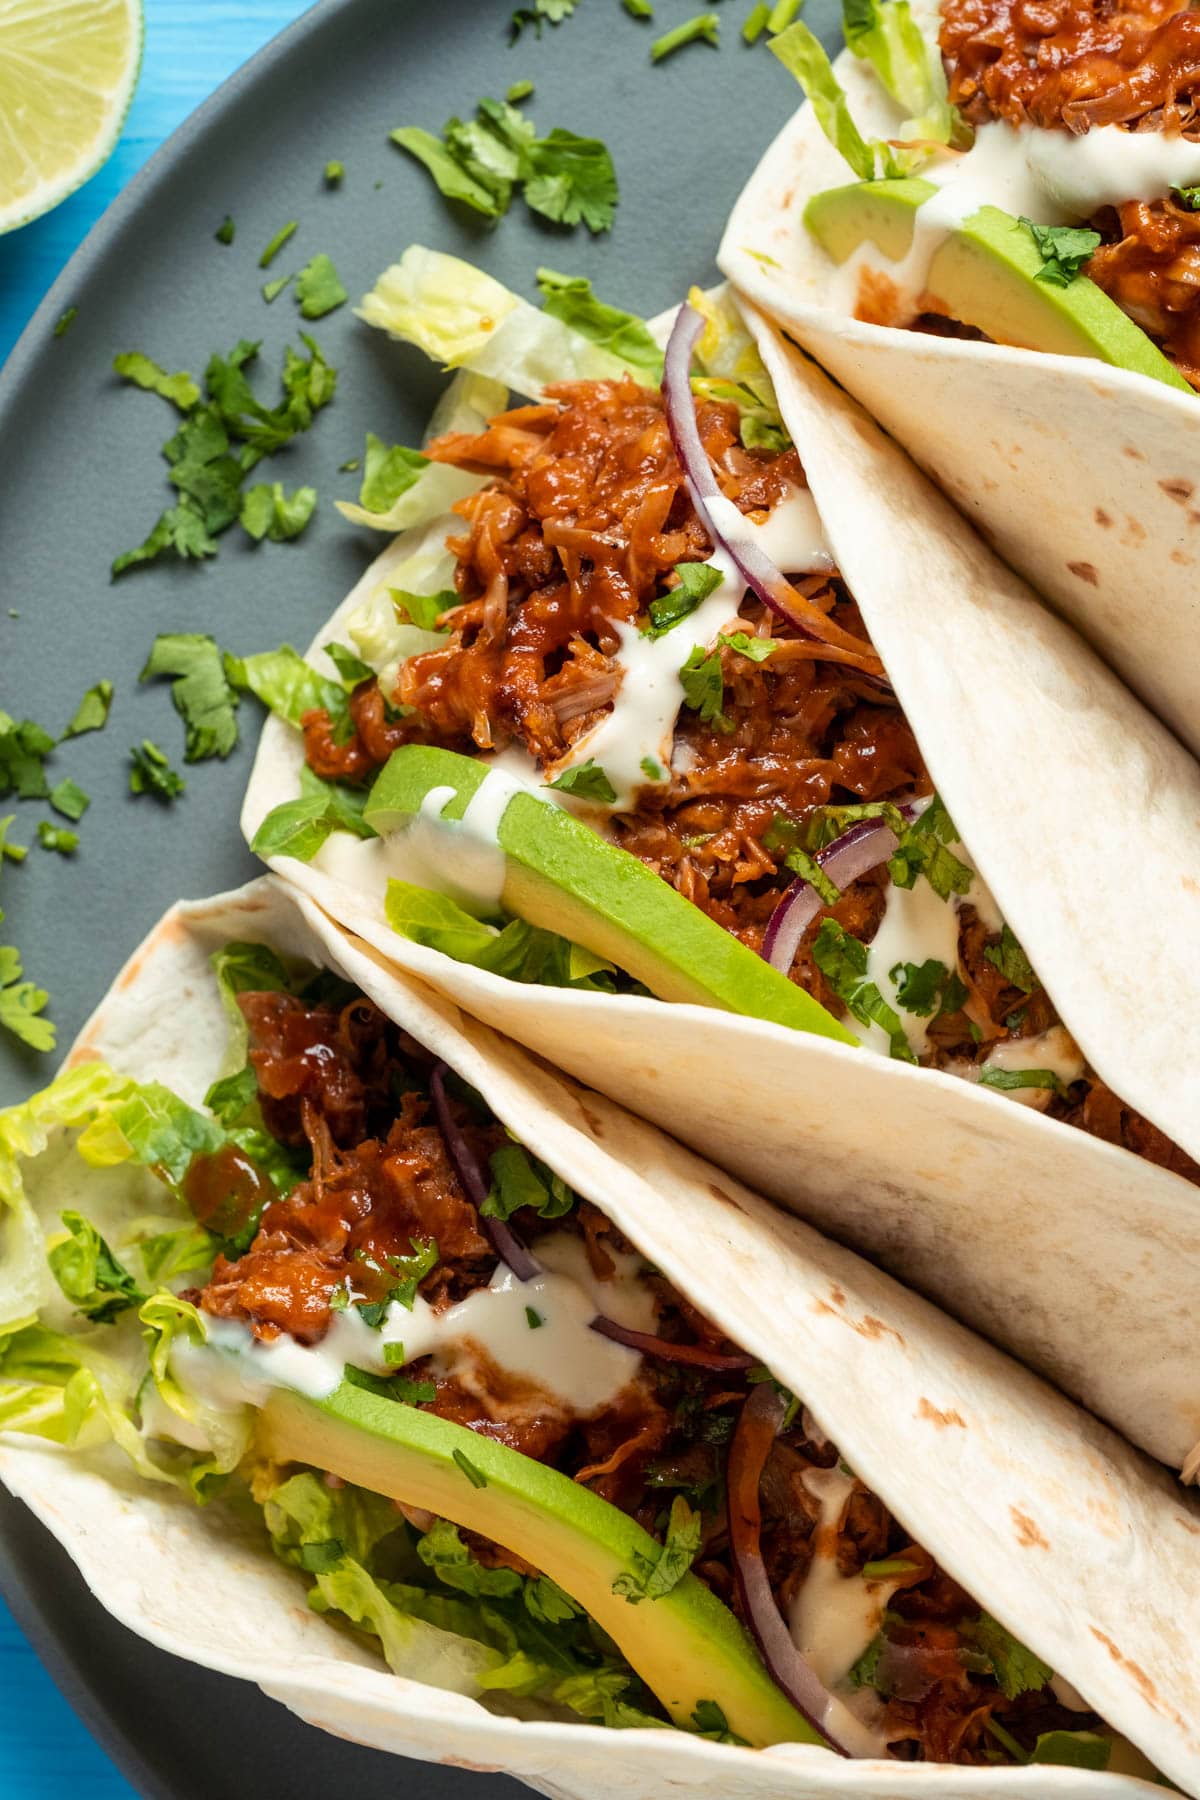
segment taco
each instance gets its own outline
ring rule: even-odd
[[[1033,13],[1006,0],[845,0],[846,49],[834,63],[801,21],[770,44],[811,100],[781,128],[735,206],[718,257],[723,271],[825,365],[919,461],[1000,552],[1062,611],[1195,753],[1200,749],[1190,670],[1200,644],[1200,621],[1194,601],[1196,490],[1200,482],[1200,296],[1195,245],[1200,232],[1200,143],[1194,127],[1196,16],[1177,4],[1115,8],[1090,0]]]
[[[678,327],[660,393],[658,349],[643,323],[582,293],[548,282],[549,315],[452,259],[412,250],[365,301],[363,314],[465,368],[449,391],[459,415],[421,454],[376,443],[359,516],[401,531],[302,659],[288,649],[245,659],[234,674],[273,706],[242,817],[255,849],[378,951],[569,1071],[636,1108],[933,1295],[1179,1467],[1200,1437],[1193,1316],[1200,1288],[1196,1118],[1183,1039],[1200,1034],[1200,1007],[1145,1008],[1141,991],[1192,980],[1172,948],[1199,930],[1200,785],[1194,765],[1070,633],[1050,619],[864,420],[757,320],[762,353],[727,302],[698,299],[708,321],[692,386]],[[1128,1349],[1119,1366],[1096,1350],[1096,1310]],[[1114,981],[1112,944],[1137,942],[1137,979]],[[1138,886],[1121,877],[1110,848],[1138,839]],[[1144,932],[1147,891],[1171,917],[1165,933]],[[506,412],[509,386],[535,398]]]
[[[271,880],[169,914],[126,968],[52,1086],[0,1117],[6,1236],[0,1475],[62,1539],[103,1601],[136,1630],[194,1660],[254,1679],[307,1718],[364,1742],[516,1773],[559,1795],[663,1791],[676,1780],[710,1795],[1129,1794],[1159,1772],[1200,1789],[1199,1662],[1190,1625],[1198,1510],[1169,1477],[1030,1375],[875,1272],[596,1096],[573,1088],[338,935],[312,905]]]

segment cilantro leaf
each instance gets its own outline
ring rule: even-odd
[[[420,1282],[439,1262],[438,1244],[433,1237],[424,1239],[410,1238],[409,1254],[389,1254],[380,1259],[360,1250],[357,1258],[375,1273],[386,1278],[388,1285],[385,1297],[377,1302],[358,1303],[358,1311],[364,1322],[374,1330],[380,1327],[391,1304],[396,1303],[411,1311]]]
[[[46,798],[50,792],[43,765],[45,759],[54,749],[55,741],[48,732],[31,720],[18,722],[5,712],[0,711],[0,798],[15,790],[18,798]]]
[[[978,1085],[1002,1091],[1014,1091],[1027,1088],[1050,1089],[1061,1096],[1067,1091],[1062,1081],[1054,1071],[1043,1068],[1009,1069],[985,1064],[978,1075]]]
[[[642,758],[639,765],[641,771],[650,783],[662,783],[666,778],[666,773],[658,762],[652,757],[648,755]]]
[[[214,234],[216,241],[227,247],[234,243],[236,227],[233,218],[227,213]]]
[[[306,766],[301,771],[301,796],[272,808],[260,824],[251,844],[252,852],[265,860],[275,856],[287,856],[309,863],[334,830],[345,830],[362,839],[374,837],[375,833],[362,816],[367,796],[366,790],[355,790],[337,783],[325,781]]]
[[[630,366],[645,369],[657,383],[662,377],[663,355],[643,319],[607,304],[596,297],[590,280],[585,277],[564,275],[540,266],[535,275],[543,297],[543,310],[594,342],[601,345]]]
[[[72,780],[67,778],[57,784],[48,795],[50,805],[63,816],[74,822],[78,822],[90,805],[90,797]]]
[[[269,267],[278,253],[294,234],[298,227],[298,221],[291,220],[278,230],[268,242],[259,258],[259,267],[265,269]]]
[[[841,895],[841,891],[826,873],[816,858],[796,844],[788,850],[783,860],[786,867],[809,883],[825,906],[835,906]]]
[[[723,713],[724,684],[720,653],[717,649],[706,651],[703,646],[696,645],[679,671],[684,693],[684,703],[700,713],[701,718],[723,732],[733,732],[733,722]]]
[[[492,1183],[489,1193],[480,1210],[482,1215],[507,1221],[521,1208],[530,1208],[547,1220],[561,1218],[572,1210],[576,1197],[564,1181],[546,1166],[534,1160],[521,1144],[509,1143],[494,1151],[489,1160]]]
[[[289,273],[282,276],[271,279],[264,283],[261,288],[262,299],[269,305],[273,303],[295,278],[294,273]]]
[[[112,365],[117,374],[144,390],[153,392],[168,400],[182,413],[188,413],[200,398],[200,389],[193,377],[185,372],[169,374],[150,358],[138,352],[128,352],[115,355]]]
[[[28,853],[27,847],[7,842],[7,833],[15,820],[15,813],[0,817],[0,867],[5,859],[20,863],[24,861]],[[0,913],[0,919],[4,914]]]
[[[488,1484],[486,1477],[461,1449],[456,1448],[453,1452],[453,1460],[468,1479],[473,1487],[477,1489],[485,1488]]]
[[[221,653],[213,638],[204,634],[172,633],[157,636],[138,681],[172,676],[172,703],[185,722],[185,761],[190,763],[215,757],[226,758],[239,740],[235,710],[239,697],[228,682]]]
[[[439,629],[438,622],[441,615],[461,603],[461,597],[453,590],[443,590],[431,595],[418,594],[395,588],[389,588],[388,592],[399,615],[401,611],[412,624],[423,630],[432,631]]]
[[[653,7],[650,0],[622,0],[624,10],[632,17],[639,20],[647,20],[653,18]],[[700,1703],[705,1705],[710,1703]]]
[[[335,187],[341,184],[345,175],[345,167],[341,161],[335,159],[327,162],[323,171],[323,179],[327,187]]]
[[[314,320],[322,317],[346,303],[348,294],[339,277],[332,259],[325,253],[317,253],[296,276],[296,295],[303,318]]]
[[[71,855],[77,850],[80,839],[78,834],[65,828],[59,827],[46,820],[38,822],[37,831],[38,839],[43,848],[64,855]]]
[[[53,337],[58,338],[64,337],[78,315],[78,306],[72,305],[65,309],[57,321],[53,329]]]
[[[132,747],[130,753],[132,764],[129,777],[130,792],[135,795],[149,793],[164,801],[171,801],[184,791],[186,784],[184,779],[170,767],[167,757],[152,740],[143,740],[141,745]]]
[[[540,39],[543,23],[557,25],[574,13],[578,0],[534,0],[533,6],[518,8],[510,17],[510,44],[515,43],[526,26],[534,26],[536,36]]]
[[[847,1678],[853,1687],[877,1689],[879,1665],[886,1643],[886,1639],[882,1631],[873,1638],[848,1672]]]
[[[55,1047],[56,1031],[52,1022],[41,1016],[49,998],[48,993],[29,981],[21,981],[23,971],[19,953],[14,947],[0,945],[0,1025],[35,1050],[45,1053]]]
[[[497,192],[495,183],[486,183],[470,173],[458,154],[426,129],[415,127],[396,128],[389,134],[391,141],[421,162],[433,178],[440,192],[448,199],[461,202],[488,218],[497,219],[504,214],[510,197]]]
[[[703,1520],[682,1495],[676,1495],[672,1502],[664,1543],[653,1554],[633,1552],[633,1570],[622,1572],[613,1582],[611,1591],[632,1605],[661,1598],[670,1593],[689,1571],[701,1544]]]
[[[946,986],[949,972],[945,964],[937,959],[929,958],[919,965],[906,961],[895,964],[889,972],[889,978],[895,987],[897,1005],[919,1017],[931,1017]]]
[[[991,1615],[984,1612],[973,1626],[962,1627],[962,1635],[988,1657],[996,1680],[1006,1698],[1013,1701],[1026,1692],[1039,1691],[1047,1685],[1053,1673],[1052,1669],[1011,1634]]]
[[[336,741],[346,742],[353,731],[345,688],[313,669],[292,646],[284,644],[275,651],[260,653],[242,658],[227,654],[224,660],[225,673],[233,687],[250,691],[277,716],[299,729],[308,710],[323,709],[329,714]]]
[[[47,1262],[58,1286],[77,1311],[97,1325],[110,1323],[122,1313],[141,1304],[148,1296],[113,1254],[108,1244],[92,1224],[78,1212],[65,1211],[60,1215],[67,1235],[47,1249]]]
[[[748,1746],[748,1741],[730,1729],[726,1715],[720,1705],[714,1700],[705,1699],[698,1702],[691,1715],[691,1726],[699,1736],[715,1741],[740,1746]],[[640,4],[646,4],[646,0],[636,0]]]
[[[697,15],[662,35],[651,45],[651,61],[656,64],[691,42],[703,42],[715,47],[719,47],[719,15],[710,12]]]
[[[200,515],[186,500],[163,512],[142,544],[117,556],[111,566],[111,575],[116,578],[131,568],[156,560],[168,551],[172,551],[183,560],[197,560],[216,555],[217,546]]]
[[[551,220],[571,226],[582,221],[594,235],[611,229],[619,196],[617,178],[609,151],[600,139],[582,137],[568,130],[556,127],[546,138],[533,141],[528,150],[529,175],[524,184],[524,199],[531,210]]]
[[[553,780],[546,784],[549,788],[570,793],[583,800],[595,802],[604,805],[612,805],[617,799],[616,791],[603,768],[590,757],[585,762],[566,769]]]
[[[983,953],[985,960],[998,970],[1007,982],[1029,995],[1041,985],[1024,951],[1012,930],[1007,924],[1003,925],[999,944],[986,946]]]
[[[679,579],[676,587],[651,601],[648,608],[650,623],[641,634],[655,640],[664,635],[692,613],[723,584],[724,577],[720,570],[705,562],[687,562],[676,565],[675,572]]]
[[[1040,225],[1021,215],[1020,224],[1028,228],[1044,263],[1034,279],[1052,285],[1066,287],[1074,280],[1101,242],[1100,233],[1089,229],[1062,225],[1052,226]]]
[[[779,646],[781,640],[766,638],[741,632],[736,632],[722,637],[722,642],[727,645],[736,653],[757,664],[766,661]]]
[[[252,539],[260,542],[265,536],[274,542],[288,541],[300,535],[309,523],[317,502],[317,490],[308,486],[300,486],[289,497],[280,481],[272,484],[259,484],[247,490],[242,499],[240,519],[243,528]]]
[[[430,463],[422,453],[400,445],[388,446],[372,433],[367,433],[363,473],[358,503],[366,510],[375,513],[386,513],[401,496],[412,487]]]
[[[85,693],[73,717],[64,734],[65,739],[104,728],[111,707],[114,689],[111,680],[102,679]]]
[[[888,1035],[890,1056],[911,1063],[916,1061],[898,1014],[884,999],[877,985],[867,978],[868,951],[866,945],[851,935],[833,918],[824,918],[821,923],[813,947],[813,958],[832,990],[862,1024],[877,1024]]]
[[[908,889],[912,888],[918,875],[924,875],[941,899],[947,900],[952,892],[962,895],[969,893],[973,878],[972,869],[947,847],[959,840],[955,826],[939,797],[935,795],[928,807],[900,833],[900,844],[888,863],[889,876],[895,885]]]

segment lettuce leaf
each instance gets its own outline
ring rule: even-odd
[[[389,883],[385,903],[387,921],[397,933],[463,963],[521,982],[608,992],[645,992],[608,962],[559,935],[515,918],[500,927],[478,920],[448,896],[393,878]]]
[[[949,102],[944,70],[938,45],[926,41],[913,15],[909,0],[843,0],[843,22],[847,45],[855,56],[870,63],[889,96],[909,115],[900,130],[901,138],[930,140],[949,145],[962,131],[961,121]]]
[[[853,119],[846,96],[823,45],[803,21],[799,20],[769,41],[769,47],[802,87],[825,135],[842,156],[859,180],[868,181],[880,178],[896,178],[910,173],[924,158],[924,151],[901,152],[879,139],[864,139]],[[896,0],[883,0],[885,9]]]

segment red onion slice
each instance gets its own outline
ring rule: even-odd
[[[830,1736],[825,1721],[833,1697],[798,1650],[775,1601],[761,1553],[761,1511],[759,1488],[763,1470],[785,1414],[785,1402],[770,1381],[755,1385],[742,1409],[731,1445],[727,1471],[728,1523],[731,1554],[742,1614],[756,1642],[771,1678],[829,1747],[845,1757],[850,1752]]]
[[[747,536],[731,540],[721,531],[708,502],[726,503],[700,436],[690,375],[695,346],[704,328],[703,316],[687,301],[679,308],[665,352],[662,388],[669,431],[695,507],[714,544],[731,557],[745,583],[775,615],[790,623],[805,637],[833,645],[867,659],[866,676],[885,680],[882,663],[868,647],[841,629],[802,597],[760,547]],[[823,566],[829,573],[834,571],[833,560],[823,556]]]
[[[452,1163],[465,1192],[479,1214],[479,1225],[499,1257],[522,1283],[541,1273],[541,1266],[513,1229],[502,1220],[485,1215],[482,1210],[489,1193],[489,1187],[462,1131],[453,1118],[445,1088],[446,1063],[438,1061],[432,1072],[430,1084],[436,1117]]]
[[[882,817],[859,821],[814,856],[817,863],[838,889],[843,889],[890,858],[898,847],[899,840]],[[760,954],[778,972],[788,975],[805,930],[824,904],[811,882],[799,875],[785,891],[768,921]],[[901,813],[908,818],[914,809],[901,806]]]
[[[597,1333],[642,1353],[663,1360],[720,1372],[742,1372],[754,1366],[754,1358],[744,1353],[728,1353],[711,1350],[702,1345],[680,1344],[623,1326],[604,1315],[598,1315],[591,1323],[590,1328]]]

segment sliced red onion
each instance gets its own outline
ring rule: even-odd
[[[624,1326],[604,1315],[598,1315],[591,1323],[590,1328],[597,1333],[642,1353],[663,1360],[720,1372],[741,1372],[754,1366],[754,1359],[745,1353],[725,1353],[712,1350],[702,1345],[680,1344]]]
[[[793,625],[804,637],[821,642],[833,641],[840,649],[855,648],[867,656],[874,653],[835,626],[826,633],[817,628],[818,609],[807,606],[783,573],[748,535],[732,541],[721,531],[708,502],[724,500],[700,436],[690,375],[695,346],[704,328],[703,316],[686,301],[679,309],[665,350],[662,388],[669,431],[696,510],[715,545],[730,556],[745,583],[775,615]],[[863,671],[873,682],[879,679],[872,670]],[[831,559],[825,559],[829,572],[835,568]]]
[[[727,1472],[729,1538],[733,1566],[743,1617],[757,1644],[771,1678],[826,1743],[840,1755],[850,1755],[846,1748],[830,1735],[825,1722],[833,1697],[797,1648],[776,1603],[760,1550],[761,1514],[759,1489],[762,1473],[784,1417],[786,1403],[771,1382],[761,1382],[753,1388],[742,1409],[732,1441]]]
[[[453,1118],[445,1088],[446,1064],[438,1061],[432,1072],[430,1084],[437,1122],[456,1172],[467,1195],[479,1214],[479,1224],[497,1254],[521,1282],[528,1281],[541,1272],[541,1266],[517,1234],[506,1222],[483,1214],[482,1208],[489,1194],[489,1187],[462,1131]]]
[[[815,855],[814,859],[837,888],[843,889],[894,855],[900,840],[882,817],[859,821]],[[771,915],[764,934],[761,954],[774,969],[788,975],[804,932],[824,903],[808,879],[798,875],[785,891]],[[902,806],[899,810],[907,819],[914,809]]]

